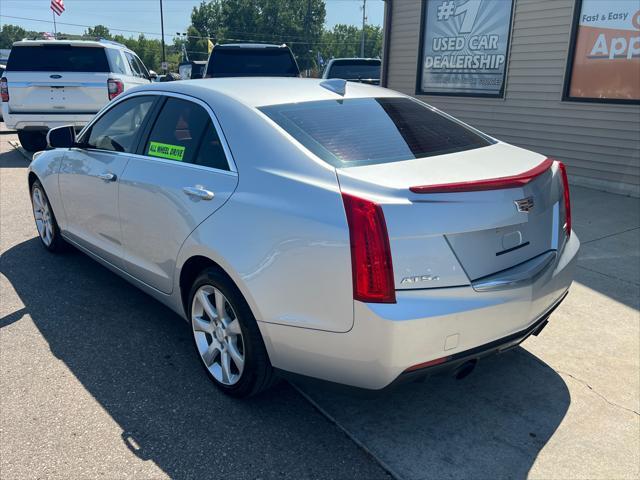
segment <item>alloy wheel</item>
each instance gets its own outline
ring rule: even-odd
[[[32,191],[32,203],[34,216],[38,232],[43,242],[47,246],[51,246],[54,239],[53,221],[49,204],[42,190],[37,186],[35,186]]]
[[[245,344],[239,322],[232,306],[222,292],[211,285],[203,285],[197,291],[193,298],[191,313],[191,320],[195,340],[198,351],[205,365],[213,377],[219,382],[227,386],[235,385],[241,378],[245,363]]]

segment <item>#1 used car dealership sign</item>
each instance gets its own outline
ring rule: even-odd
[[[512,0],[427,0],[423,14],[421,66],[418,87],[419,93],[434,94],[488,96],[502,96],[513,4]]]

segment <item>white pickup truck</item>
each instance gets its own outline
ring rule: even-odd
[[[46,149],[46,133],[51,128],[63,125],[73,125],[80,129],[110,100],[129,88],[150,82],[149,72],[137,55],[123,45],[108,41],[44,40],[28,40],[14,43],[7,63],[6,71],[0,80],[0,94],[2,101],[2,113],[7,127],[18,131],[19,141],[28,152]]]

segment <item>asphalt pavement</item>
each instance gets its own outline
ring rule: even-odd
[[[405,479],[607,479],[639,478],[640,470],[640,200],[573,186],[574,227],[582,242],[578,271],[571,292],[540,336],[529,339],[517,349],[481,362],[474,373],[460,382],[446,376],[376,394],[298,378],[247,402],[225,398],[205,379],[191,345],[189,326],[167,309],[77,251],[52,256],[39,245],[30,209],[25,173],[28,161],[8,142],[16,137],[0,133],[0,456],[0,479],[51,478],[220,478],[371,479],[395,477]]]
[[[76,250],[56,256],[45,252],[36,237],[26,181],[27,160],[8,143],[17,137],[0,132],[0,299],[0,479],[74,478],[139,479],[175,478],[276,479],[390,479],[379,464],[285,381],[261,397],[239,402],[222,395],[206,378],[194,353],[188,324],[172,312]]]

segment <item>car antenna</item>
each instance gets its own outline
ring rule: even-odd
[[[339,95],[344,96],[346,91],[346,86],[347,82],[343,79],[331,79],[320,82],[320,86]]]

